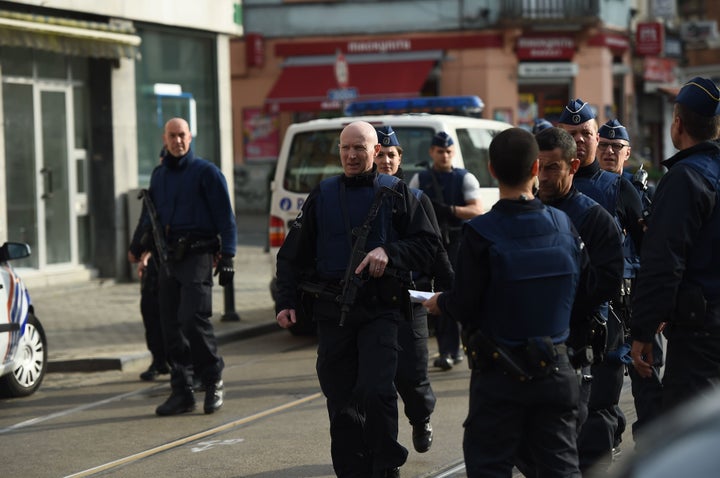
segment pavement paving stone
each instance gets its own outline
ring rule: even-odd
[[[48,341],[49,372],[91,371],[123,369],[135,361],[149,362],[150,355],[146,348],[142,320],[140,313],[140,286],[138,282],[118,283],[111,280],[92,280],[86,282],[30,289],[31,299],[37,315],[45,330]],[[235,260],[234,299],[235,311],[240,317],[239,321],[223,320],[225,304],[224,289],[216,285],[213,289],[213,322],[218,340],[221,344],[243,335],[262,333],[277,329],[269,286],[271,275],[270,257],[263,245],[240,244]]]

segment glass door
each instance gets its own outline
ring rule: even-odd
[[[29,258],[17,262],[17,266],[40,268],[50,265],[77,263],[75,219],[71,207],[72,192],[75,188],[74,161],[70,154],[72,138],[72,106],[70,88],[66,86],[42,86],[30,83],[3,83],[3,94],[6,173],[8,240],[26,242],[31,246],[33,253]]]
[[[70,203],[69,145],[67,92],[39,89],[41,126],[39,133],[42,154],[39,175],[42,209],[44,213],[44,230],[46,249],[46,264],[55,264],[72,262],[72,228]]]

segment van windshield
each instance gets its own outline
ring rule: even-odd
[[[296,134],[293,139],[283,180],[284,190],[307,195],[321,180],[342,173],[338,145],[341,128],[305,132]],[[496,184],[489,174],[487,168],[489,143],[499,131],[480,128],[464,128],[455,130],[466,168],[474,174],[480,182],[481,187],[494,187]],[[435,129],[428,127],[412,127],[392,126],[403,148],[402,162],[401,166],[404,173],[405,180],[409,181],[416,172],[428,167],[430,159],[428,152]]]

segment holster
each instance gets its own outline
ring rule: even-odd
[[[707,309],[707,302],[700,286],[684,282],[681,283],[677,293],[676,306],[671,325],[676,327],[699,328],[705,326],[705,317]]]

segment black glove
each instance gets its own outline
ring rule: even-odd
[[[233,257],[228,255],[221,255],[216,267],[215,275],[219,276],[218,279],[219,285],[224,287],[232,282],[234,277],[234,264]]]
[[[432,200],[433,207],[437,216],[438,222],[445,222],[453,217],[452,211],[452,207],[444,203]]]

